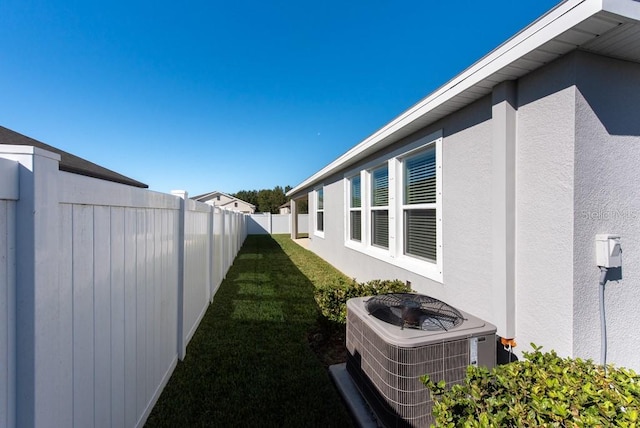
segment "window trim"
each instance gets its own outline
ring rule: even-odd
[[[399,194],[398,215],[400,226],[396,230],[398,238],[398,253],[400,257],[409,260],[413,260],[424,261],[441,266],[442,256],[442,179],[441,148],[442,140],[441,138],[396,158],[397,166],[399,173],[398,188]],[[435,148],[436,186],[435,190],[436,196],[436,201],[431,203],[411,204],[406,204],[404,198],[405,182],[406,178],[405,173],[405,162],[410,159],[421,154],[421,152],[428,150],[432,144]],[[421,209],[433,209],[436,213],[436,259],[435,264],[434,262],[416,255],[406,254],[405,229],[404,221],[406,221],[405,210],[419,210]]]
[[[443,243],[442,210],[442,129],[412,142],[383,156],[374,159],[356,168],[349,170],[344,174],[345,190],[345,229],[344,243],[346,247],[441,283],[443,282]],[[426,149],[431,146],[435,146],[436,156],[436,262],[425,259],[404,254],[404,205],[403,190],[404,180],[403,161]],[[372,171],[383,165],[386,161],[388,165],[389,183],[389,249],[378,247],[372,245],[371,217],[372,207]],[[361,173],[361,202],[362,239],[360,243],[349,239],[349,178]]]

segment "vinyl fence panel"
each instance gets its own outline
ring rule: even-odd
[[[212,211],[212,206],[185,199],[184,228],[184,263],[183,302],[184,318],[183,331],[184,345],[183,352],[204,315],[210,301],[211,282],[210,273],[211,256],[210,251],[210,241],[214,233],[210,230]]]
[[[213,237],[214,242],[213,249],[213,287],[212,296],[213,296],[225,277],[224,266],[224,240],[223,236],[224,230],[224,215],[220,208],[214,207],[213,218],[213,228],[214,226]]]
[[[309,233],[309,214],[298,214],[298,232],[301,233]]]
[[[158,386],[166,383],[177,361],[177,264],[175,260],[178,224],[178,211],[174,209],[131,208],[78,204],[63,204],[61,211],[61,230],[71,230],[70,238],[64,241],[66,247],[61,256],[61,278],[66,278],[72,291],[72,332],[73,423],[81,426],[112,425],[111,421],[123,421],[114,425],[133,426],[147,416],[158,393]],[[127,411],[126,404],[136,404]]]
[[[291,214],[276,214],[272,216],[272,223],[271,234],[285,234],[290,233],[290,220]]]
[[[248,234],[286,234],[291,233],[291,214],[253,213],[244,220],[248,222]],[[298,233],[308,233],[308,214],[298,214]]]
[[[251,234],[270,234],[271,222],[270,213],[256,213],[250,215],[248,233]]]

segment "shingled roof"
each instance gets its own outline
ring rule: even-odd
[[[148,185],[140,182],[98,165],[79,157],[24,135],[4,127],[0,125],[0,144],[7,145],[21,145],[37,147],[61,155],[61,160],[59,166],[59,170],[95,178],[114,182],[142,188],[148,188]]]

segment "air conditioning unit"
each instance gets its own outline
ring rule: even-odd
[[[420,382],[420,377],[426,374],[436,382],[444,380],[448,386],[464,382],[468,365],[483,366],[491,369],[496,363],[496,327],[429,296],[407,293],[398,293],[370,297],[350,299],[347,303],[346,345],[348,352],[347,369],[352,379],[380,422],[387,427],[425,427],[433,423],[430,391]]]

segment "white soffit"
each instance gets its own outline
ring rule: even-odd
[[[451,80],[312,176],[287,193],[292,195],[342,169],[483,97],[491,93],[493,87],[504,81],[517,79],[546,64],[577,49],[640,63],[640,0],[568,0],[561,3]]]

